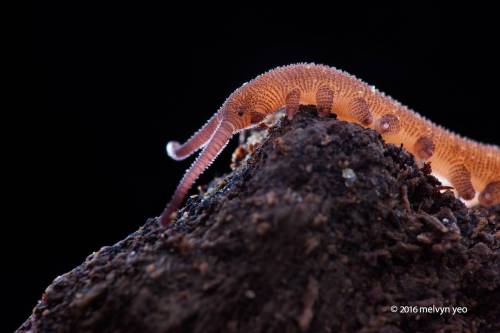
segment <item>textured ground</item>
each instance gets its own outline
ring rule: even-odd
[[[32,315],[18,331],[41,332],[378,332],[500,332],[498,317],[500,310],[500,206],[487,209],[468,210],[448,192],[442,190],[426,168],[420,169],[409,154],[398,147],[384,144],[376,132],[332,118],[319,118],[306,107],[291,121],[283,120],[257,145],[240,149],[236,155],[235,170],[224,178],[214,180],[203,193],[190,199],[178,222],[165,230],[153,219],[125,240],[90,255],[84,263],[56,280],[47,289]],[[427,306],[467,308],[466,314],[435,313],[421,314],[399,312]],[[390,312],[394,304],[398,312]]]

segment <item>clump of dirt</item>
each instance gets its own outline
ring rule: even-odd
[[[304,107],[292,121],[283,119],[257,142],[239,152],[234,162],[235,170],[223,178],[215,180],[198,196],[190,198],[175,223],[165,229],[154,218],[121,242],[92,254],[78,267],[55,280],[48,288],[19,332],[225,332],[499,332],[500,294],[500,207],[468,209],[448,191],[443,193],[437,180],[429,174],[429,166],[419,168],[411,155],[401,148],[385,143],[376,132],[333,118],[318,118],[313,107]]]

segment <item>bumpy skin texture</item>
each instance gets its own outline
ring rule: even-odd
[[[183,145],[171,141],[167,146],[168,155],[177,160],[185,158],[203,147],[202,152],[185,174],[160,219],[162,224],[167,225],[185,197],[189,189],[198,177],[213,161],[235,133],[258,124],[269,114],[285,107],[287,116],[291,119],[298,110],[300,104],[315,104],[321,116],[336,113],[339,119],[354,122],[364,127],[376,129],[388,143],[401,144],[419,160],[430,161],[434,172],[448,180],[463,199],[470,200],[476,198],[482,205],[492,205],[500,202],[500,150],[497,146],[482,144],[459,136],[431,122],[369,85],[349,74],[328,66],[312,64],[296,64],[276,68],[261,75],[234,91],[211,119]]]

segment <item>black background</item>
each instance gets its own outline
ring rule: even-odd
[[[102,246],[113,244],[138,228],[148,218],[159,214],[191,161],[174,162],[165,155],[165,143],[171,139],[185,140],[210,117],[234,89],[259,74],[276,66],[297,62],[316,62],[334,66],[352,73],[438,123],[468,137],[499,144],[498,102],[497,65],[498,25],[492,9],[437,7],[420,5],[367,7],[358,2],[351,8],[339,8],[333,1],[330,7],[311,3],[289,4],[285,7],[270,8],[248,3],[201,7],[193,3],[184,9],[174,9],[171,5],[121,1],[115,3],[47,4],[39,3],[32,8],[32,53],[27,65],[26,88],[22,98],[30,105],[21,112],[23,123],[22,177],[18,177],[20,189],[13,234],[21,242],[12,251],[8,275],[11,279],[11,316],[6,320],[10,330],[17,327],[27,318],[46,287],[57,276],[69,271]],[[233,143],[200,179],[200,183],[227,171]]]

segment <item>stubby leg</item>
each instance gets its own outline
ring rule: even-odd
[[[480,204],[485,206],[489,206],[500,203],[500,181],[493,181],[488,184],[479,195],[479,202]]]
[[[373,116],[371,112],[368,104],[365,99],[361,97],[358,97],[351,99],[348,105],[348,112],[350,115],[352,117],[361,124],[365,126],[371,125],[373,121]]]
[[[435,144],[431,137],[425,135],[418,138],[413,147],[415,153],[418,158],[422,160],[427,160],[431,158],[434,153],[435,149]]]
[[[324,85],[323,85],[321,86],[320,86],[316,93],[316,97],[317,109],[320,116],[324,117],[329,116],[332,110],[333,104],[333,92],[328,86]]]
[[[285,104],[286,114],[288,119],[291,120],[299,110],[300,96],[300,90],[297,88],[295,88],[289,92],[286,96],[285,100]]]
[[[458,192],[459,196],[466,200],[472,200],[475,195],[475,191],[471,181],[471,175],[469,171],[463,163],[457,163],[452,166],[450,170],[450,174],[449,178],[452,185],[456,190]]]
[[[398,134],[401,129],[401,125],[399,120],[398,117],[392,114],[384,114],[378,121],[376,125],[376,129],[380,134],[385,135],[393,135]]]

